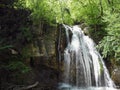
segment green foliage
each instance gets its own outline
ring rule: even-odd
[[[13,47],[12,45],[7,45],[3,46],[0,46],[0,50],[7,49]]]
[[[57,22],[62,23],[63,21],[63,17],[64,15],[69,17],[70,16],[66,14],[62,14],[65,12],[65,8],[64,10],[63,6],[65,3],[65,2],[57,0],[26,0],[26,6],[30,8],[32,11],[32,15],[31,15],[34,21],[34,22],[39,23],[40,21],[44,21],[50,23],[56,23]]]
[[[98,0],[97,1],[91,0],[91,1],[86,3],[84,7],[85,8],[81,7],[83,8],[82,13],[83,11],[83,18],[87,24],[88,23],[89,25],[93,24],[91,25],[95,24],[99,24],[101,19],[100,16],[101,12],[100,11],[99,4]]]
[[[120,10],[120,0],[66,0],[68,1],[64,0],[26,0],[26,7],[30,8],[32,11],[32,15],[33,21],[34,21],[38,23],[41,21],[44,21],[50,23],[60,23],[73,24],[76,22],[82,22],[80,21],[87,23],[92,28],[90,31],[90,32],[95,40],[97,42],[99,42],[101,40],[102,40],[99,45],[101,49],[103,52],[104,57],[109,56],[114,56],[118,61],[119,59],[120,50],[119,39],[119,29],[120,27],[119,23],[120,18],[119,14]]]
[[[25,5],[25,3],[26,5],[25,0],[15,0],[17,1],[13,3],[14,8],[19,9],[25,9],[26,8]]]
[[[24,47],[21,52],[22,54],[22,56],[24,59],[29,58],[32,56],[33,56],[32,45],[29,44],[25,46]]]
[[[0,0],[0,5],[6,5],[8,7],[12,7],[15,2],[19,0]]]
[[[22,35],[23,35],[24,39],[26,39],[27,42],[32,42],[32,31],[29,30],[31,30],[30,27],[23,27],[25,26],[19,28],[21,32]],[[21,37],[21,36],[19,37],[20,39]]]
[[[77,21],[78,21],[78,22],[82,20],[86,20],[84,21],[90,24],[95,24],[101,22],[99,21],[100,9],[99,0],[91,0],[93,1],[88,0],[84,1],[84,0],[79,1],[77,0],[66,0],[68,1],[64,0],[26,0],[26,6],[30,8],[33,12],[32,11],[32,16],[35,21],[38,20],[36,21],[40,20],[44,20],[50,23],[55,23],[53,22],[60,23],[72,24]]]
[[[77,22],[84,22],[92,28],[90,31],[93,37],[97,42],[101,40],[99,46],[102,51],[102,53],[105,57],[110,56],[114,56],[118,62],[120,59],[120,44],[119,46],[120,40],[119,41],[120,35],[120,29],[119,31],[120,25],[119,26],[120,19],[120,15],[119,17],[120,9],[120,0],[6,0],[2,0],[2,4],[0,4],[0,5],[4,9],[0,11],[1,13],[0,21],[1,27],[0,36],[1,42],[0,40],[1,47],[0,49],[8,48],[10,47],[5,45],[11,45],[15,47],[19,45],[19,48],[23,50],[24,54],[26,50],[26,49],[21,46],[25,45],[32,41],[32,34],[30,25],[32,25],[31,21],[28,19],[32,18],[33,22],[39,26],[40,22],[52,24],[62,23],[69,24],[73,24]],[[6,6],[7,8],[8,6],[10,7],[6,10]],[[2,12],[6,11],[6,13]],[[32,15],[31,16],[31,17],[28,16]]]
[[[3,69],[4,70],[11,71],[15,72],[13,71],[18,72],[15,74],[20,73],[18,74],[22,73],[20,74],[24,73],[28,73],[26,72],[30,71],[30,67],[27,66],[24,61],[26,59],[23,55],[15,54],[11,54],[11,52],[10,47],[8,51],[8,48],[5,49],[1,49],[0,52],[0,58],[1,56],[0,63],[0,69],[2,70]]]
[[[30,70],[29,69],[24,63],[25,58],[22,53],[21,55],[21,50],[23,49],[25,45],[31,43],[32,39],[31,25],[32,23],[29,17],[30,13],[30,10],[25,8],[25,0],[1,0],[0,3],[0,69],[11,71],[17,71],[23,73],[24,73]],[[14,55],[12,52],[12,50],[14,50],[18,53]]]
[[[25,3],[26,7],[30,8],[32,12],[31,17],[32,17],[34,22],[39,23],[40,21],[44,21],[50,23],[59,23],[74,24],[74,22],[78,22],[83,21],[87,23],[89,25],[101,24],[101,18],[104,11],[103,10],[107,9],[108,5],[109,7],[107,0],[85,0],[87,1],[81,0],[66,0],[68,1],[64,0],[25,0],[26,4]]]
[[[30,8],[32,11],[32,15],[31,15],[34,21],[34,22],[38,22],[38,24],[40,20],[45,21],[49,21],[49,22],[53,20],[55,17],[53,16],[55,15],[50,13],[54,13],[51,7],[50,8],[51,3],[56,3],[54,2],[49,2],[51,1],[47,2],[47,0],[26,0],[26,6]]]
[[[13,61],[9,63],[6,67],[7,68],[10,70],[14,71],[18,71],[22,73],[26,73],[30,71],[30,68],[28,67],[22,62],[18,60],[17,61]]]
[[[116,59],[116,61],[120,61],[120,22],[119,24],[120,20],[120,16],[119,13],[114,12],[113,14],[113,12],[111,13],[110,11],[106,11],[105,14],[104,18],[103,16],[103,21],[107,23],[107,27],[105,29],[107,32],[107,34],[100,43],[99,46],[99,47],[102,51],[103,56],[106,57],[108,56]]]

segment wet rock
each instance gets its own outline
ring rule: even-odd
[[[118,67],[114,69],[112,73],[112,78],[115,83],[117,87],[120,87],[120,67]]]
[[[87,24],[86,23],[82,23],[81,25],[80,23],[80,26],[82,30],[86,27],[87,27]]]
[[[89,27],[85,27],[83,30],[85,35],[91,36],[90,35],[89,30],[90,28]]]
[[[83,30],[84,34],[90,36],[90,31],[89,33],[90,27],[87,27],[89,26],[85,23],[83,23],[78,26]]]

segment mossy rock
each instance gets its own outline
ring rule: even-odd
[[[116,85],[119,86],[120,86],[120,67],[118,67],[114,69],[112,73],[112,78]]]

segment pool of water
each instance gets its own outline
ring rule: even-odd
[[[60,84],[59,85],[59,90],[120,90],[120,89],[117,89],[109,87],[90,87],[84,88],[80,88],[66,84],[62,83]]]

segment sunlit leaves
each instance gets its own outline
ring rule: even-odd
[[[34,19],[39,20],[45,20],[49,22],[56,21],[58,23],[64,23],[69,24],[74,22],[75,21],[79,21],[84,20],[89,23],[97,23],[100,21],[97,19],[99,16],[100,11],[99,8],[99,0],[85,0],[87,1],[81,0],[26,0],[26,4],[28,8],[29,7],[32,11],[33,9],[32,15]]]
[[[119,46],[120,40],[120,23],[119,25],[120,19],[120,14],[119,16],[120,10],[120,0],[24,0],[22,1],[26,1],[26,7],[30,9],[32,13],[31,16],[32,17],[34,22],[40,23],[40,21],[44,21],[48,23],[61,23],[70,24],[74,24],[74,22],[78,22],[82,21],[86,23],[91,26],[98,26],[100,28],[95,35],[99,35],[97,33],[104,35],[107,31],[107,34],[103,39],[100,44],[100,48],[103,50],[103,54],[105,57],[109,55],[112,56],[113,56],[118,59],[120,52],[120,44]],[[99,36],[95,36],[94,38],[98,37]],[[19,0],[21,1],[23,0]],[[104,28],[105,27],[107,28]],[[103,30],[100,30],[101,29]]]
[[[108,23],[107,27],[106,28],[107,33],[108,31],[107,37],[106,35],[100,43],[99,46],[102,50],[102,52],[104,56],[105,57],[110,56],[115,58],[117,60],[115,61],[120,61],[120,25],[119,21],[120,23],[120,18],[119,13],[111,13],[110,11],[106,11],[106,15],[103,17],[104,21],[104,22]]]

